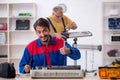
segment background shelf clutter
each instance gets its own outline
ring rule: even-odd
[[[103,23],[103,33],[102,37],[103,35],[103,41],[102,39],[103,45],[103,54],[102,59],[103,57],[102,61],[103,59],[103,64],[104,66],[107,65],[113,64],[111,63],[117,60],[120,60],[120,2],[103,2],[103,21],[102,19]]]
[[[9,62],[14,63],[16,71],[16,73],[19,73],[19,68],[18,64],[22,55],[24,49],[26,45],[27,44],[32,40],[36,38],[36,36],[33,28],[33,24],[36,19],[36,17],[37,13],[36,15],[37,8],[36,3],[0,3],[0,62]]]

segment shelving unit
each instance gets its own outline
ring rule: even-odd
[[[5,62],[5,61],[8,61],[7,55],[8,55],[8,39],[7,38],[8,37],[8,30],[2,30],[0,31],[0,37],[2,37],[2,39],[0,38],[0,54],[1,54],[1,57],[0,57],[0,62]],[[8,10],[7,9],[8,9],[8,4],[7,3],[4,3],[2,4],[0,3],[0,23],[7,23],[8,22]],[[4,55],[5,57],[3,57]],[[5,37],[4,36],[5,35]],[[5,38],[6,38],[6,39]],[[5,40],[5,41],[4,41]]]
[[[0,57],[0,62],[4,62],[8,61],[9,62],[14,63],[16,69],[16,73],[19,73],[19,62],[22,56],[24,49],[26,45],[27,44],[31,41],[36,38],[36,36],[33,28],[33,24],[35,21],[37,16],[36,12],[37,8],[36,10],[36,4],[34,3],[0,3],[0,23],[7,23],[7,30],[0,30],[0,33],[4,33],[5,35],[5,41],[0,44],[0,55],[7,55],[7,57]],[[14,29],[16,28],[16,20],[19,20],[17,19],[22,20],[30,20],[30,29],[28,30],[18,30]],[[21,16],[17,15],[20,13],[29,13],[32,15],[30,16]],[[0,40],[1,42],[1,38]]]
[[[115,41],[112,40],[113,37],[111,36],[116,36],[116,34],[119,38],[120,34],[120,21],[117,21],[117,26],[112,25],[115,23],[113,22],[111,22],[110,19],[119,19],[120,17],[120,2],[103,2],[103,3],[102,7],[103,6],[102,10],[103,8],[103,21],[102,19],[103,23],[103,39],[102,43],[103,41],[103,46],[102,51],[103,49],[102,53],[103,51],[103,57],[102,61],[103,59],[103,63],[104,67],[106,65],[111,65],[113,61],[117,60],[115,59],[120,60],[120,39],[119,41],[116,37],[115,39],[114,37]],[[111,56],[111,58],[108,54],[108,52],[112,50],[118,50],[118,52],[113,54],[115,54],[115,56]]]

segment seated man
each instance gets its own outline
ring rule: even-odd
[[[64,66],[68,63],[66,62],[67,60],[67,56],[73,59],[73,60],[77,60],[80,59],[81,55],[78,49],[70,46],[67,42],[64,41],[64,39],[55,37],[52,37],[50,34],[50,27],[49,23],[46,19],[42,18],[40,18],[35,22],[34,27],[34,28],[38,37],[39,38],[31,42],[27,45],[25,49],[21,60],[19,65],[19,69],[20,73],[29,73],[30,71],[30,69],[34,69],[39,66]]]

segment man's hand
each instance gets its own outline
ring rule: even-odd
[[[64,44],[62,48],[60,48],[60,50],[61,54],[65,55],[72,52],[71,51],[70,49],[66,47],[65,42],[64,41]]]
[[[31,66],[30,65],[25,65],[24,69],[27,74],[30,70],[31,68]]]
[[[69,31],[70,29],[74,29],[73,30],[77,28],[77,26],[74,22],[73,24],[67,24],[66,26],[66,30]]]

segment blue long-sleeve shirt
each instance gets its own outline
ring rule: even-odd
[[[62,55],[60,52],[60,48],[62,48],[64,44],[64,40],[62,39],[50,36],[50,41],[48,45],[48,46],[42,44],[39,38],[33,41],[27,45],[25,49],[21,60],[19,65],[19,69],[20,73],[25,73],[24,68],[25,65],[27,64],[31,65],[31,68],[34,69],[35,69],[36,66],[52,66],[50,65],[55,66],[64,66],[68,63],[66,62],[67,60],[67,56],[73,59],[74,60],[80,59],[81,55],[79,50],[78,49],[73,47],[66,42],[66,46],[68,49],[69,47],[72,53],[66,55]]]

